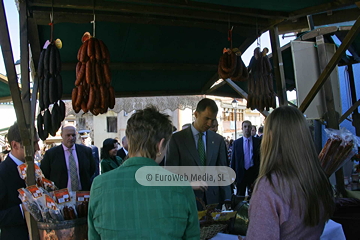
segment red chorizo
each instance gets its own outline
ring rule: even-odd
[[[115,104],[115,92],[113,87],[111,86],[110,85],[109,92],[109,108],[112,109],[114,108]]]
[[[83,98],[84,89],[82,85],[80,85],[76,88],[78,88],[76,101],[75,105],[76,107],[80,107],[81,109],[81,105]]]
[[[86,41],[83,43],[83,47],[81,52],[80,61],[83,63],[87,62],[88,60],[87,50],[88,46],[88,41]]]
[[[103,70],[105,79],[105,83],[110,83],[111,81],[111,75],[109,65],[106,63],[104,63],[103,66]]]

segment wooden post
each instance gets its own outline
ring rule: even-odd
[[[350,88],[352,101],[352,105],[356,105],[355,104],[357,101],[356,90],[354,77],[353,68],[351,64],[349,66],[348,64],[349,82]],[[355,128],[357,137],[358,136],[360,136],[360,115],[357,107],[356,107],[353,112],[352,117],[353,121],[352,124]]]
[[[280,106],[284,106],[288,105],[287,103],[286,84],[285,79],[283,62],[282,57],[278,34],[278,29],[275,25],[275,27],[271,27],[269,31],[270,35],[272,51],[273,59],[273,66],[274,70],[277,89],[277,94],[279,101]]]
[[[333,95],[332,85],[331,80],[330,74],[328,78],[324,83],[323,87],[325,92],[325,100],[326,116],[327,128],[339,129],[339,120],[338,115],[335,110],[335,105]],[[318,56],[320,70],[322,73],[327,65],[327,58],[328,60],[325,43],[323,35],[321,35],[316,37],[316,40]],[[343,168],[341,168],[335,172],[336,180],[336,187],[338,192],[342,194],[343,198],[347,196],[345,189],[344,180]]]
[[[25,76],[22,83],[23,87],[22,92],[20,92],[17,76],[15,69],[14,61],[6,18],[3,1],[0,1],[0,43],[4,59],[5,66],[7,74],[9,86],[11,92],[12,100],[13,101],[18,124],[23,146],[25,150],[25,160],[29,163],[27,171],[27,184],[31,185],[35,184],[35,176],[33,158],[34,154],[33,141],[33,134],[29,131],[30,127],[34,133],[34,122],[30,123],[30,89],[29,78]],[[22,29],[25,25],[23,20],[27,18],[26,4],[23,0],[20,4],[20,24]],[[31,239],[39,239],[39,234],[36,227],[36,223],[33,219],[30,223],[31,227],[29,231]],[[24,74],[28,74],[28,57],[28,51],[23,49],[21,55],[27,54],[27,57],[20,63],[26,65],[27,67],[22,66],[22,70]],[[21,14],[25,14],[25,17],[21,18]],[[26,48],[28,47],[27,40],[26,41]],[[21,30],[20,37],[23,33]],[[27,90],[27,93],[23,92]],[[23,107],[26,106],[26,109]]]
[[[229,78],[224,80],[231,88],[233,88],[241,97],[242,95],[242,98],[248,99],[248,94],[241,88],[230,79]],[[267,117],[269,114],[269,112],[265,110],[261,112],[260,113],[265,117]]]

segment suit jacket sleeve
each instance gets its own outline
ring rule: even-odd
[[[96,231],[94,222],[95,220],[93,215],[93,211],[94,205],[90,198],[90,200],[88,212],[88,234],[89,240],[100,240],[101,238],[98,232]],[[93,185],[91,190],[95,189],[97,184],[95,183],[97,183],[96,178],[93,183]]]
[[[219,155],[218,158],[218,166],[228,166],[227,161],[227,157],[225,141],[222,138],[220,141]],[[222,201],[231,199],[231,190],[230,186],[221,186],[220,189],[220,193],[221,199]]]
[[[51,157],[52,159],[51,155],[50,157],[51,153],[52,152],[46,151],[40,165],[40,169],[41,169],[45,177],[45,178],[50,179],[51,167]]]
[[[92,149],[87,147],[88,149],[88,155],[90,163],[90,177],[95,173],[96,167],[95,159],[93,158]]]
[[[0,208],[0,228],[17,225],[24,224],[25,221],[22,215],[19,205],[15,205],[11,207],[6,209],[4,209]],[[7,194],[8,190],[6,188],[6,184],[3,182],[6,180],[0,177],[0,203],[1,207],[6,205]]]
[[[173,135],[170,140],[166,155],[165,160],[165,165],[168,166],[179,166],[180,164],[180,154],[178,146],[176,139]]]

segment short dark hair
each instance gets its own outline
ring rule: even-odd
[[[163,137],[165,139],[164,144],[166,145],[170,139],[172,132],[173,126],[171,121],[169,115],[165,114],[159,112],[157,108],[153,106],[149,106],[143,110],[137,110],[129,119],[127,123],[126,131],[126,135],[128,140],[129,150],[129,155],[132,156],[136,153],[140,152],[142,156],[155,160],[158,152],[157,145]]]
[[[263,133],[263,126],[260,126],[258,130],[259,133]]]
[[[197,112],[201,112],[205,111],[205,110],[208,106],[212,112],[216,113],[218,112],[218,108],[215,101],[211,99],[207,98],[203,98],[205,99],[200,100],[197,105],[196,110]]]
[[[11,147],[11,142],[14,141],[20,143],[22,143],[22,141],[20,133],[19,127],[17,122],[13,122],[15,123],[10,127],[8,131],[7,138],[8,142],[10,145]]]

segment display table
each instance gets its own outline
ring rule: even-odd
[[[331,220],[329,220],[327,224],[325,226],[323,233],[320,238],[320,240],[346,240],[342,227],[342,225]],[[238,240],[238,239],[237,235],[226,234],[222,233],[218,233],[215,237],[211,238],[213,240]]]

